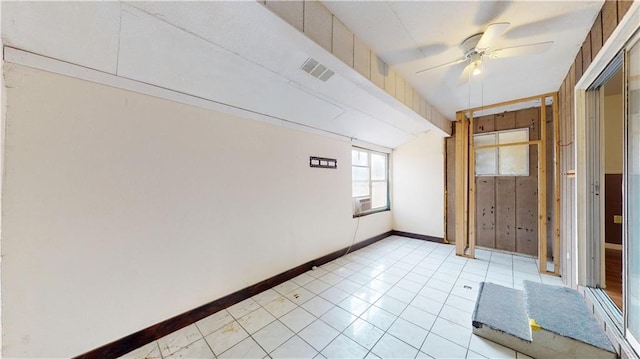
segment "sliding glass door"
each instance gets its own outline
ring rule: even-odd
[[[627,170],[626,181],[626,192],[627,211],[626,215],[627,227],[624,264],[625,272],[624,280],[625,292],[625,317],[626,337],[635,350],[640,352],[640,213],[640,41],[636,41],[628,51],[626,59],[626,69],[627,127],[627,140],[626,163]]]

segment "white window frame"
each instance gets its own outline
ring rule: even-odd
[[[354,204],[353,212],[353,216],[356,217],[378,212],[385,211],[390,209],[389,190],[389,154],[360,147],[352,146],[352,187],[354,182],[364,182],[366,181],[355,181],[353,178],[353,168],[369,168],[369,177],[368,181],[369,194],[364,196],[355,196],[352,188],[352,200],[354,201],[365,198],[371,198],[373,204],[373,183],[384,183],[386,186],[386,191],[387,195],[385,199],[385,205],[376,207],[371,206],[371,209],[364,211],[356,211],[356,207]],[[373,172],[371,169],[372,154],[382,156],[385,158],[385,178],[382,180],[376,180],[372,179]],[[367,153],[367,165],[353,165],[353,151],[363,152]]]

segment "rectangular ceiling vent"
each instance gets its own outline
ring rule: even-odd
[[[334,72],[314,59],[309,57],[300,68],[314,77],[319,79],[324,82],[325,82],[333,76]]]

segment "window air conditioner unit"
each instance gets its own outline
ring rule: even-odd
[[[354,212],[357,214],[369,211],[371,210],[371,198],[369,197],[363,197],[359,198],[355,198],[354,201],[355,208]]]

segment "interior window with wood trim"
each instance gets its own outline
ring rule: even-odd
[[[352,184],[353,216],[359,216],[389,209],[388,188],[388,154],[355,147],[352,150]]]
[[[501,146],[498,145],[503,145],[527,142],[529,141],[529,128],[520,128],[520,129],[474,134],[473,139],[473,143],[475,150],[475,172],[476,176],[529,176],[529,144]]]

